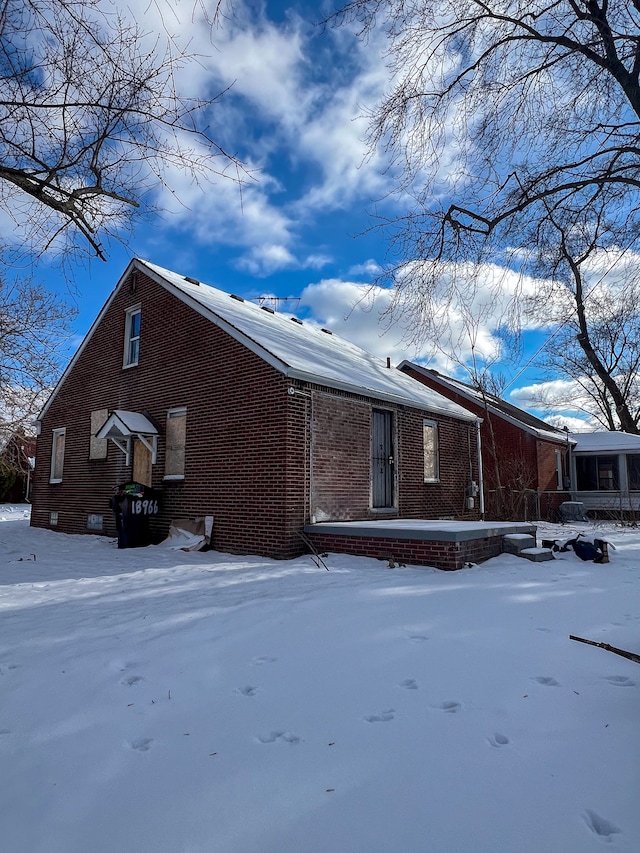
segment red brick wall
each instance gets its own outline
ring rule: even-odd
[[[490,506],[490,494],[500,480],[501,485],[520,491],[528,490],[557,492],[555,450],[560,449],[566,455],[566,449],[562,444],[541,440],[517,426],[487,411],[481,404],[471,401],[421,372],[406,368],[405,372],[425,385],[441,393],[483,419],[482,427],[483,467],[485,489],[488,496],[488,511]],[[547,507],[567,499],[566,493],[544,500]]]
[[[315,532],[309,535],[318,552],[344,553],[387,560],[391,557],[397,562],[429,566],[445,570],[461,569],[468,562],[474,563],[481,562],[503,552],[503,536],[458,542],[437,542],[433,541],[356,536],[343,536]]]
[[[316,392],[313,396],[312,441],[313,468],[311,513],[317,521],[399,517],[416,518],[443,518],[447,517],[477,519],[479,515],[478,501],[470,511],[465,505],[466,489],[472,479],[478,479],[475,425],[407,407],[393,406],[367,400],[353,400],[343,396]],[[394,411],[396,509],[372,509],[370,501],[372,412],[374,408]],[[440,455],[440,483],[424,483],[422,422],[425,417],[437,423]]]

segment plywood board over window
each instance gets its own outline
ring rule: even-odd
[[[178,407],[167,410],[166,437],[165,479],[183,479],[185,471],[186,427],[186,420],[187,412],[186,407]]]
[[[109,410],[105,408],[91,411],[91,429],[89,458],[93,460],[106,459],[108,452],[108,439],[100,439],[96,437],[97,431],[105,424],[109,414]]]
[[[424,482],[439,482],[439,464],[438,433],[437,424],[433,421],[423,419],[423,439],[424,461]]]
[[[64,462],[65,445],[66,437],[66,428],[53,429],[52,436],[52,453],[51,462],[50,483],[57,483],[62,482]]]
[[[144,443],[138,439],[133,439],[133,468],[132,477],[133,481],[148,486],[152,486],[152,453]]]

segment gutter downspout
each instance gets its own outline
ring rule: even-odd
[[[478,461],[479,499],[480,517],[484,521],[485,513],[484,488],[483,471],[482,450],[481,429],[482,419],[477,419],[476,424],[477,450]]]

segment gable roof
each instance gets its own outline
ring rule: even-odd
[[[564,430],[558,429],[525,411],[487,392],[482,392],[468,384],[441,374],[437,371],[405,360],[398,367],[399,371],[406,367],[420,374],[427,376],[442,387],[450,390],[470,401],[484,408],[485,404],[490,412],[540,439],[560,443],[575,443]]]
[[[43,418],[58,389],[78,358],[120,288],[133,270],[137,269],[216,325],[287,377],[353,393],[383,401],[404,405],[470,422],[478,421],[477,416],[395,368],[387,368],[382,360],[327,330],[320,330],[293,317],[274,312],[248,301],[145,261],[134,259],[129,265],[67,368],[39,416],[39,421]]]

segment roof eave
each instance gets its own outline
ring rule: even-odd
[[[471,412],[467,412],[465,417],[462,413],[446,412],[436,407],[428,405],[426,401],[422,402],[411,399],[400,394],[393,394],[364,386],[326,377],[297,369],[290,368],[286,372],[286,376],[291,379],[295,379],[312,384],[323,386],[398,405],[403,405],[423,411],[445,415],[457,419],[475,423],[482,420]]]

